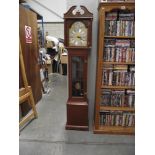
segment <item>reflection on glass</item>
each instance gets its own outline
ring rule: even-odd
[[[84,96],[83,83],[83,65],[84,63],[82,58],[77,56],[73,57],[72,58],[72,96],[77,97],[82,97]]]

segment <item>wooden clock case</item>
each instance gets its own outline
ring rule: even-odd
[[[65,42],[65,46],[68,51],[68,71],[69,69],[68,76],[68,85],[69,93],[68,91],[67,110],[67,118],[66,129],[77,130],[89,130],[88,112],[88,108],[87,89],[87,65],[88,55],[91,49],[92,41],[92,26],[93,14],[89,12],[85,6],[81,6],[78,10],[76,6],[72,6],[64,15],[64,30]],[[69,30],[73,23],[78,21],[83,22],[88,31],[87,42],[87,46],[69,46]],[[73,67],[72,66],[72,59],[73,57],[77,57],[81,59],[83,62],[83,71],[82,75],[83,79],[83,97],[73,96],[72,91],[73,91],[72,74]]]

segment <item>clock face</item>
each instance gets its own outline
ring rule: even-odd
[[[88,34],[87,30],[88,31],[86,27],[85,28],[85,24],[79,21],[78,22],[74,22],[69,30],[69,46],[87,46],[87,32]]]

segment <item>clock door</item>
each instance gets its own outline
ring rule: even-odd
[[[71,77],[70,82],[70,97],[74,100],[82,100],[86,99],[86,87],[87,83],[86,78],[87,68],[86,59],[88,59],[84,56],[74,56],[74,55],[70,57],[71,64],[70,69],[70,76],[71,74],[70,79]]]

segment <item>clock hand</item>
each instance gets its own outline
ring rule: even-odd
[[[82,37],[78,35],[77,38],[83,41],[85,41]]]

